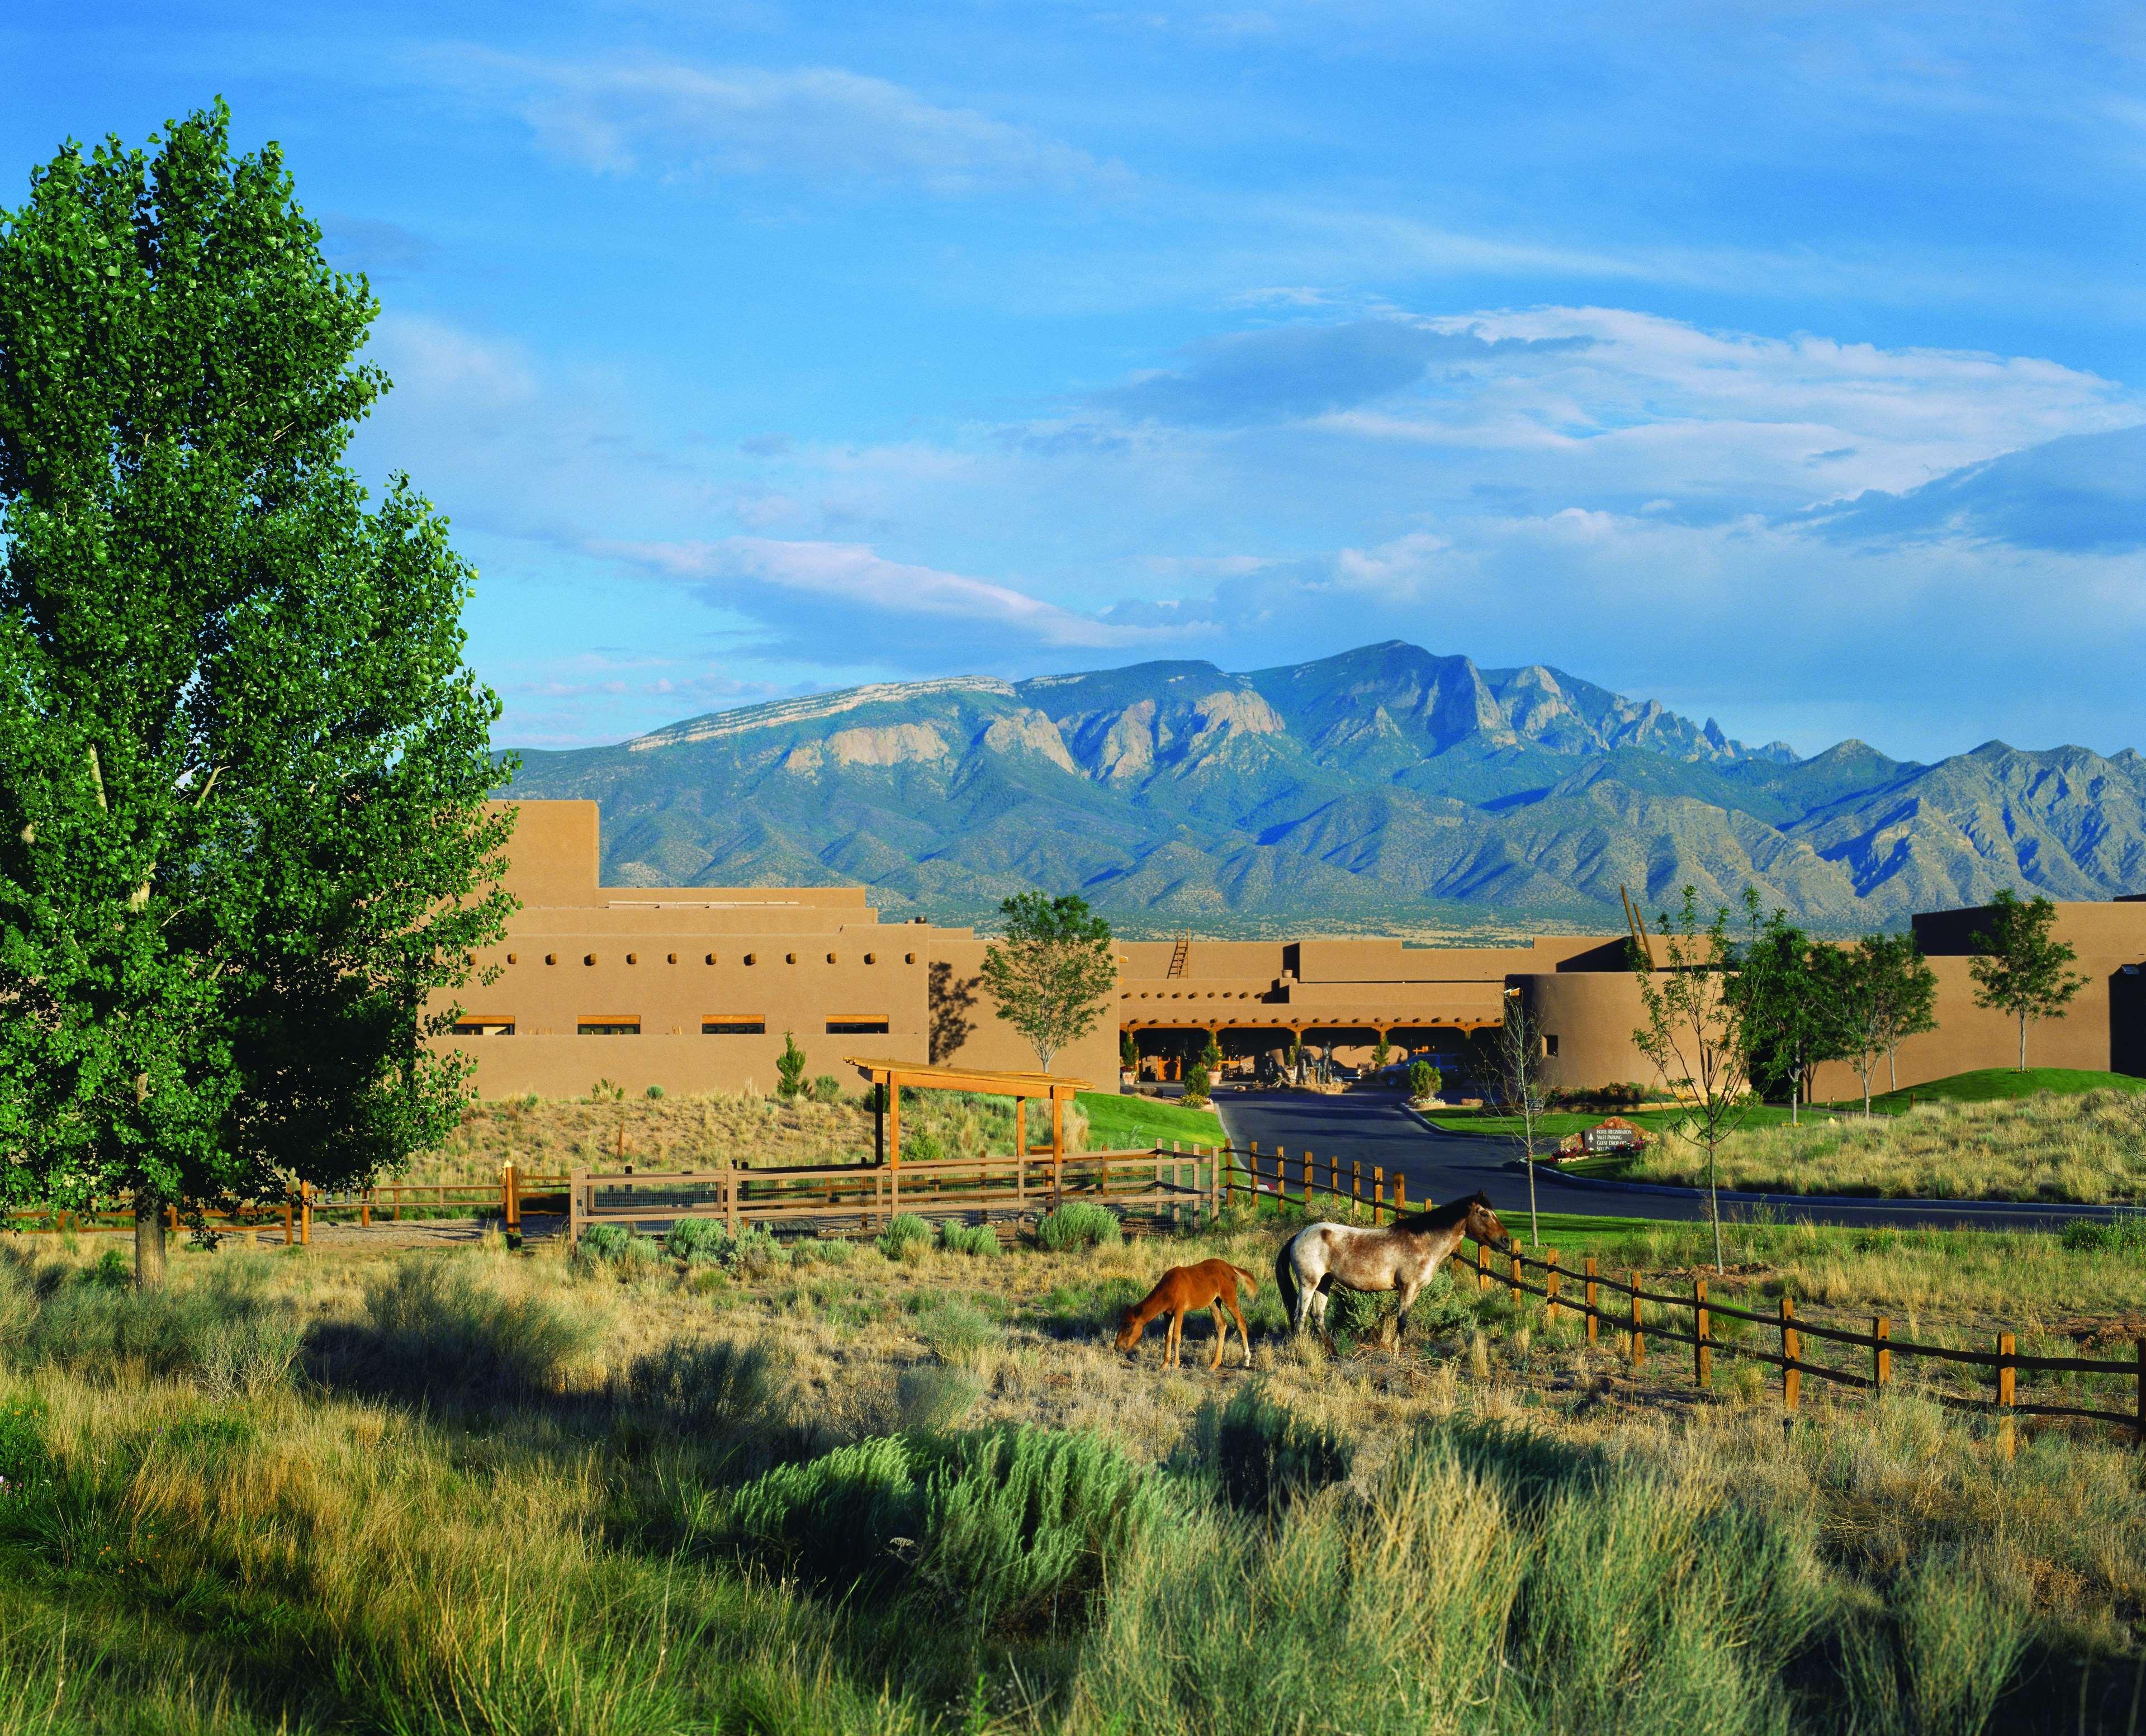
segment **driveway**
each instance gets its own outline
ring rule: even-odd
[[[1363,1165],[1366,1176],[1375,1165],[1405,1176],[1410,1200],[1445,1201],[1481,1190],[1500,1215],[1526,1211],[1527,1175],[1516,1165],[1520,1142],[1510,1137],[1453,1133],[1429,1127],[1408,1112],[1397,1095],[1360,1091],[1330,1097],[1288,1091],[1225,1091],[1214,1102],[1234,1145],[1243,1150],[1255,1140],[1263,1156],[1279,1149],[1287,1153],[1293,1188],[1299,1155],[1309,1151],[1323,1165],[1330,1157]],[[1904,1200],[1722,1192],[1720,1197],[1725,1216],[1764,1208],[1774,1217],[1843,1225],[1921,1228],[2052,1229],[2072,1219],[2106,1217],[2109,1208],[1994,1202]],[[1704,1220],[1706,1196],[1694,1190],[1621,1185],[1560,1175],[1546,1166],[1537,1169],[1537,1204],[1543,1211],[1681,1220]]]

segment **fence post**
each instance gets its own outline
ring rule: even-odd
[[[737,1170],[734,1163],[726,1157],[722,1173],[723,1190],[726,1204],[726,1229],[732,1239],[737,1235],[739,1225],[739,1211]]]
[[[1639,1292],[1642,1274],[1636,1270],[1629,1273],[1631,1290],[1629,1321],[1631,1362],[1635,1371],[1643,1366],[1644,1352],[1643,1326],[1643,1304]]]
[[[2136,1342],[2135,1351],[2138,1367],[2136,1379],[2136,1431],[2139,1446],[2146,1449],[2146,1337]]]
[[[1382,1166],[1375,1166],[1371,1215],[1373,1226],[1376,1227],[1380,1220],[1380,1213],[1384,1200],[1384,1171]]]
[[[293,1206],[287,1195],[282,1203],[283,1226],[285,1232],[285,1243],[287,1246],[294,1245],[296,1242],[293,1219]]]
[[[1799,1336],[1794,1327],[1794,1310],[1792,1299],[1784,1295],[1779,1302],[1779,1326],[1783,1366],[1783,1399],[1785,1410],[1794,1411],[1799,1408],[1800,1390]]]
[[[584,1226],[584,1195],[586,1170],[575,1168],[570,1174],[569,1198],[569,1246],[576,1245]]]
[[[1710,1386],[1711,1371],[1710,1313],[1707,1306],[1707,1281],[1703,1273],[1694,1279],[1694,1362],[1695,1383],[1703,1389]]]
[[[1480,1295],[1486,1287],[1486,1278],[1483,1261],[1483,1246],[1479,1241],[1473,1245],[1472,1261],[1476,1290]]]
[[[1882,1396],[1891,1379],[1891,1352],[1889,1347],[1890,1324],[1889,1316],[1874,1316],[1872,1390],[1874,1396]]]
[[[1598,1342],[1598,1258],[1591,1254],[1585,1257],[1584,1276],[1585,1280],[1584,1297],[1585,1309],[1585,1340],[1591,1344]]]
[[[301,1185],[301,1245],[310,1246],[312,1222],[312,1206],[313,1190],[311,1182],[307,1182]]]
[[[1999,1456],[2009,1462],[2014,1457],[2015,1448],[2014,1409],[2016,1399],[2015,1339],[2014,1333],[2007,1330],[1998,1334],[1998,1403],[1999,1415],[1998,1441]]]
[[[1406,1215],[1407,1208],[1405,1176],[1397,1175],[1395,1180],[1393,1209],[1396,1220]]]
[[[1559,1317],[1561,1271],[1560,1250],[1554,1247],[1545,1249],[1545,1266],[1546,1323],[1554,1328]]]
[[[371,1221],[372,1196],[372,1190],[369,1187],[359,1194],[360,1228],[369,1228]]]
[[[1520,1306],[1522,1295],[1523,1258],[1516,1245],[1511,1251],[1510,1258],[1510,1298],[1516,1309]]]
[[[506,1223],[507,1228],[518,1230],[521,1227],[520,1192],[518,1168],[511,1158],[505,1163],[506,1196]]]
[[[1360,1160],[1351,1160],[1351,1183],[1350,1193],[1351,1205],[1351,1219],[1355,1217],[1356,1209],[1361,1206],[1361,1168]]]

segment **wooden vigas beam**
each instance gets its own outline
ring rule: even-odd
[[[956,1068],[892,1059],[846,1056],[843,1059],[879,1090],[875,1091],[875,1150],[880,1160],[895,1167],[900,1164],[900,1091],[904,1088],[968,1091],[983,1095],[1011,1096],[1016,1105],[1016,1145],[1026,1145],[1026,1101],[1031,1099],[1050,1102],[1051,1125],[1051,1155],[1055,1165],[1064,1158],[1063,1106],[1081,1091],[1094,1089],[1090,1082],[1043,1073]]]

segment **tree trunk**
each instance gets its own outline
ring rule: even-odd
[[[2019,1020],[2019,1070],[2023,1075],[2027,1069],[2027,1016],[2022,1010]]]
[[[1792,1127],[1799,1125],[1799,1107],[1801,1093],[1800,1067],[1792,1073],[1790,1097],[1791,1122]]]
[[[1889,1084],[1889,1090],[1896,1092],[1898,1089],[1897,1073],[1897,1042],[1888,1047]]]
[[[1710,1126],[1708,1130],[1707,1152],[1709,1210],[1718,1275],[1725,1273],[1715,1162],[1715,1136]]]
[[[155,1191],[146,1188],[137,1190],[134,1200],[135,1225],[135,1281],[137,1290],[160,1289],[165,1282],[167,1271],[165,1202]]]

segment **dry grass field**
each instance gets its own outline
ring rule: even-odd
[[[462,1125],[442,1149],[417,1157],[401,1179],[417,1183],[490,1180],[510,1157],[527,1174],[550,1174],[631,1163],[641,1170],[680,1169],[723,1160],[758,1166],[869,1161],[872,1151],[873,1119],[862,1095],[831,1091],[791,1102],[751,1091],[658,1098],[594,1095],[575,1099],[479,1100],[466,1110]],[[955,1093],[910,1093],[904,1099],[904,1155],[968,1156],[1009,1151],[1013,1138],[1011,1101]],[[1085,1119],[1075,1111],[1068,1115],[1068,1137],[1077,1145],[1086,1131]]]
[[[1752,1127],[1734,1134],[1719,1152],[1719,1182],[1723,1187],[1762,1191],[1970,1200],[2040,1200],[2097,1204],[2146,1204],[2146,1092],[2104,1089],[2074,1095],[2043,1093],[2016,1100],[1922,1102],[1902,1115],[1808,1119],[1799,1128],[1780,1124]],[[1689,1140],[1674,1137],[1653,1148],[1623,1172],[1630,1179],[1704,1185],[1704,1154]]]
[[[951,1251],[930,1237],[776,1248],[755,1238],[691,1262],[637,1243],[598,1258],[549,1245],[412,1255],[356,1241],[271,1254],[182,1252],[167,1293],[133,1296],[94,1239],[0,1242],[0,1730],[114,1730],[1273,1732],[2125,1730],[2146,1635],[2146,1485],[2140,1454],[2104,1429],[2031,1427],[2008,1464],[1982,1422],[1903,1390],[1877,1408],[1818,1388],[1789,1427],[1759,1369],[1725,1357],[1715,1393],[1702,1397],[1662,1346],[1643,1369],[1500,1292],[1440,1280],[1393,1355],[1380,1346],[1380,1309],[1343,1307],[1335,1348],[1283,1339],[1269,1267],[1283,1223],[1073,1250]],[[2050,1348],[2113,1342],[2146,1324],[2138,1259],[2033,1237],[1879,1237],[1740,1225],[1729,1295],[1916,1312],[1919,1334],[1976,1344],[1999,1316]],[[1166,1264],[1217,1252],[1258,1274],[1255,1368],[1208,1371],[1205,1320],[1187,1329],[1184,1369],[1164,1371],[1158,1332],[1128,1356],[1108,1343],[1118,1311]],[[1676,1288],[1697,1258],[1689,1232],[1668,1228],[1596,1240],[1603,1260]]]

